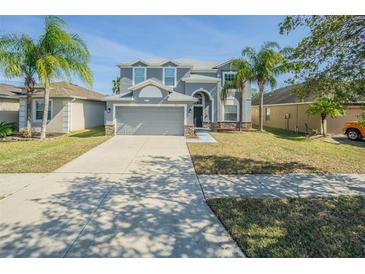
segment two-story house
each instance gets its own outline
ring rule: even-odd
[[[226,81],[232,80],[236,72],[230,65],[231,60],[221,63],[215,63],[203,61],[186,59],[166,60],[138,60],[133,62],[119,64],[120,74],[120,94],[106,97],[106,111],[105,116],[106,134],[115,135],[115,134],[126,135],[140,134],[145,135],[191,135],[195,128],[203,127],[212,129],[223,128],[246,128],[251,127],[251,83],[247,82],[244,90],[240,93],[235,90],[231,90],[226,100],[221,99],[222,89]]]

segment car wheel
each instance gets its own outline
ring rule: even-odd
[[[353,140],[351,141],[360,140],[361,138],[361,136],[358,130],[355,129],[351,129],[347,131],[347,135],[348,139]]]

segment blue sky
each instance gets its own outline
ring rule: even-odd
[[[182,58],[193,58],[220,62],[239,55],[242,48],[250,46],[258,49],[264,41],[277,41],[282,47],[289,46],[295,46],[305,34],[303,30],[299,30],[287,36],[279,34],[278,24],[283,20],[284,16],[61,16],[68,24],[68,31],[79,34],[86,42],[91,53],[91,66],[94,76],[94,89],[103,93],[111,93],[111,81],[118,76],[118,69],[116,65],[120,62],[149,57]],[[39,36],[43,28],[44,16],[0,16],[0,33],[27,33],[35,38]],[[285,85],[286,75],[278,78],[278,87]],[[9,82],[9,80],[0,75],[0,82]]]

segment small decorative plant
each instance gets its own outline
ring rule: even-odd
[[[31,138],[32,136],[31,131],[27,128],[25,128],[22,133],[23,138]]]
[[[0,124],[0,138],[3,138],[12,134],[15,132],[17,128],[16,123],[2,122]]]

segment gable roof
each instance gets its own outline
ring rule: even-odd
[[[218,68],[226,65],[230,63],[235,59],[231,58],[223,62],[218,64],[215,66],[214,67],[214,68]]]
[[[173,91],[173,92],[169,94],[168,99],[168,101],[175,102],[185,101],[192,102],[197,102],[198,100],[198,99],[192,96],[183,94],[178,92]]]
[[[216,69],[215,67],[217,66],[218,62],[215,61],[201,60],[185,58],[170,59],[162,58],[148,58],[146,59],[140,59],[129,62],[124,62],[117,65],[118,67],[122,68],[126,68],[131,67],[135,64],[139,62],[151,67],[159,67],[165,64],[170,62],[174,64],[179,67],[183,67],[190,68],[193,70],[206,70],[214,72]]]
[[[127,91],[129,92],[107,96],[106,95],[103,99],[103,101],[132,101],[133,99],[133,92],[131,91]]]
[[[57,83],[52,83],[49,89],[50,93],[50,98],[75,98],[87,100],[94,100],[101,101],[102,99],[105,95],[100,93],[71,83],[65,82],[55,82]],[[45,88],[37,86],[32,97],[39,98],[44,96],[44,89]],[[23,95],[25,95],[24,92]]]
[[[152,79],[148,79],[144,81],[128,88],[128,90],[129,90],[133,91],[144,87],[149,85],[153,85],[161,89],[165,90],[169,92],[172,92],[173,90],[171,87],[164,85],[160,82],[156,80]]]
[[[220,79],[215,77],[206,76],[197,74],[190,74],[190,76],[180,79],[188,83],[216,83],[220,81]]]
[[[290,85],[292,86],[288,86],[280,88],[264,94],[264,104],[286,104],[295,103],[312,102],[314,98],[306,98],[303,100],[300,99],[296,93],[292,91],[295,86],[296,85]],[[259,105],[259,98],[260,97],[256,96],[252,99],[252,105]]]
[[[22,96],[22,88],[11,85],[5,84],[0,84],[0,98],[18,99],[21,94]]]
[[[177,60],[162,58],[150,58],[148,59],[139,59],[129,62],[121,63],[117,65],[117,66],[121,68],[126,67],[131,67],[136,64],[138,63],[142,63],[146,65],[147,66],[153,67],[158,66],[156,67],[162,66],[168,63],[172,63],[176,65],[177,66],[190,67],[190,65],[188,64],[183,64],[177,61]]]

